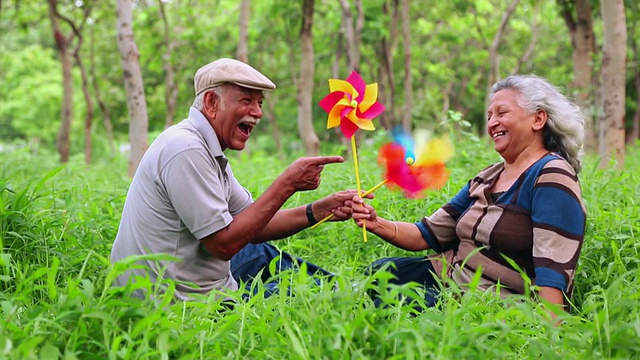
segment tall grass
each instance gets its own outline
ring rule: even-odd
[[[134,258],[112,267],[107,259],[117,228],[129,180],[125,177],[126,160],[118,159],[85,167],[78,158],[63,167],[56,164],[53,154],[34,155],[22,150],[2,154],[5,160],[0,172],[0,358],[15,359],[341,359],[560,358],[640,358],[640,220],[640,150],[629,148],[625,172],[597,169],[597,159],[588,158],[580,180],[588,212],[587,233],[576,277],[573,312],[561,314],[562,326],[554,327],[543,305],[524,296],[502,300],[489,293],[464,292],[452,287],[443,292],[440,307],[415,313],[420,300],[411,304],[397,299],[414,294],[411,286],[387,286],[388,274],[364,275],[364,269],[371,261],[386,256],[412,255],[371,236],[364,244],[359,228],[350,223],[328,223],[277,243],[280,247],[337,273],[335,279],[318,287],[303,273],[281,273],[280,293],[265,300],[260,283],[257,297],[226,310],[213,295],[190,303],[171,303],[171,282],[154,302],[134,298],[130,294],[138,287],[157,292],[158,285],[141,282],[127,288],[110,288],[111,280],[134,263]],[[451,165],[452,178],[445,188],[418,201],[406,199],[384,188],[378,191],[372,203],[385,218],[414,221],[434,211],[456,193],[469,178],[498,157],[483,143],[460,144]],[[251,157],[230,157],[235,173],[257,197],[286,166],[287,162],[255,151]],[[349,163],[326,166],[319,190],[297,194],[288,201],[288,206],[303,204],[340,189],[356,187]],[[381,180],[374,154],[363,150],[360,156],[363,188],[370,188]],[[376,309],[366,293],[373,288],[377,279],[390,306]],[[338,153],[340,149],[323,149],[326,154]]]

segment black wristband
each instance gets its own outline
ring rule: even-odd
[[[306,215],[310,225],[313,225],[317,223],[317,221],[314,216],[312,210],[312,204],[314,203],[309,203],[306,207]]]

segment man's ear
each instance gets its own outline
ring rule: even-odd
[[[210,116],[210,117],[214,118],[216,113],[217,113],[219,107],[219,103],[220,103],[217,95],[212,91],[209,91],[204,94],[203,104],[204,102],[203,107],[205,114]]]
[[[537,110],[535,114],[534,119],[532,126],[532,127],[534,131],[538,131],[543,129],[546,123],[548,118],[548,114],[543,110]]]

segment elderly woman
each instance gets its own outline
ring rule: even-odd
[[[472,179],[449,202],[434,213],[414,223],[387,220],[378,216],[373,208],[357,197],[349,204],[354,212],[353,217],[357,224],[397,247],[412,251],[432,249],[438,254],[417,258],[388,258],[374,262],[373,269],[380,268],[391,261],[394,265],[388,268],[396,277],[394,283],[399,284],[413,281],[425,285],[427,305],[434,306],[438,290],[435,277],[448,277],[463,287],[471,281],[477,271],[481,272],[480,289],[499,289],[501,294],[523,294],[527,286],[520,272],[525,273],[538,288],[538,296],[554,304],[564,304],[564,297],[571,294],[573,279],[584,235],[586,216],[577,175],[581,167],[581,152],[584,134],[583,127],[584,120],[578,107],[563,96],[556,88],[540,77],[530,76],[511,76],[494,84],[490,96],[490,104],[487,115],[487,132],[504,161],[488,166]]]

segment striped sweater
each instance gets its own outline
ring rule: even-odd
[[[417,224],[425,240],[437,254],[429,256],[438,275],[449,277],[460,285],[469,283],[478,269],[482,270],[479,288],[488,289],[500,283],[502,293],[524,293],[526,285],[519,271],[525,272],[535,285],[557,288],[570,295],[572,288],[574,274],[584,236],[586,213],[577,176],[571,166],[557,155],[550,152],[527,169],[507,191],[497,196],[490,193],[490,187],[504,169],[504,163],[497,163],[485,169],[474,178],[447,204],[430,216],[423,218]]]

